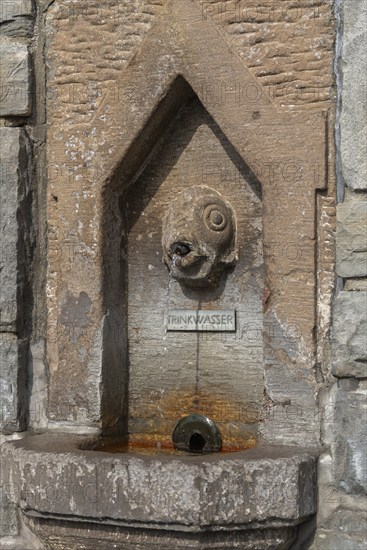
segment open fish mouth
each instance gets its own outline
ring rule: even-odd
[[[171,246],[169,252],[169,257],[171,261],[173,267],[184,269],[186,269],[193,266],[201,260],[201,261],[205,259],[205,256],[200,253],[192,243],[181,241],[175,241]]]

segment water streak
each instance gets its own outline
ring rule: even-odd
[[[195,384],[195,392],[196,396],[198,396],[199,388],[199,383],[200,353],[200,333],[199,330],[196,334],[196,363]],[[197,307],[198,311],[202,310],[201,309],[201,300],[199,297]],[[199,399],[194,400],[197,402],[198,400]]]

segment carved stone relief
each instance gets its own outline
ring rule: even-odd
[[[223,270],[234,265],[237,259],[236,238],[236,225],[234,213],[230,204],[215,190],[205,186],[196,186],[183,191],[172,201],[167,210],[163,223],[163,257],[172,276],[181,283],[189,287],[218,286]]]

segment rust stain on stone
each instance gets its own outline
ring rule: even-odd
[[[224,398],[219,394],[202,392],[184,388],[177,391],[173,391],[165,396],[148,396],[143,409],[140,404],[136,411],[133,407],[130,411],[131,431],[129,439],[137,444],[146,444],[151,441],[153,445],[158,442],[162,445],[171,445],[171,437],[174,427],[178,420],[189,414],[195,413],[204,415],[210,418],[217,424],[222,436],[224,449],[248,448],[256,445],[257,437],[257,426],[261,413],[261,403],[243,403]]]

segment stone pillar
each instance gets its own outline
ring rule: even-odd
[[[366,140],[367,106],[366,102],[367,82],[367,68],[365,48],[367,21],[367,4],[358,0],[342,0],[336,3],[336,14],[339,24],[336,53],[336,77],[338,85],[338,101],[336,133],[338,194],[336,244],[336,275],[338,279],[337,290],[334,301],[331,335],[331,368],[326,389],[322,395],[323,405],[323,441],[326,450],[320,460],[319,481],[320,492],[319,503],[319,525],[312,548],[319,550],[329,550],[338,548],[358,550],[364,548],[366,544],[367,474],[366,450],[367,432],[367,252],[367,157]]]
[[[0,203],[1,231],[1,260],[0,283],[1,288],[0,309],[1,313],[0,322],[0,376],[2,405],[0,423],[2,430],[6,433],[25,429],[26,423],[27,392],[26,385],[27,325],[26,314],[31,306],[31,293],[29,288],[28,267],[29,269],[31,229],[30,225],[31,191],[30,170],[31,146],[25,128],[0,128],[0,138],[2,155],[1,164],[1,185],[2,199]]]

